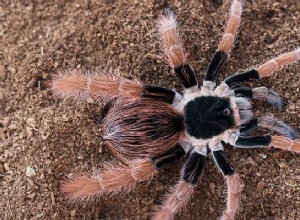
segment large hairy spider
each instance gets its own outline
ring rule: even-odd
[[[229,19],[225,31],[216,51],[207,69],[203,84],[199,86],[193,68],[188,64],[179,35],[174,14],[170,9],[165,9],[159,20],[159,32],[165,56],[174,73],[184,87],[183,95],[170,89],[149,85],[144,85],[140,82],[102,73],[86,74],[79,70],[67,71],[60,73],[54,77],[49,85],[55,95],[64,98],[72,97],[82,99],[90,97],[106,103],[106,113],[103,122],[103,138],[111,149],[123,161],[123,165],[109,165],[97,172],[89,174],[79,174],[61,184],[61,192],[72,201],[79,201],[88,200],[111,193],[127,192],[133,188],[136,183],[150,179],[161,169],[168,165],[172,164],[185,155],[187,158],[181,170],[181,175],[179,181],[171,190],[153,216],[155,220],[168,219],[173,219],[176,213],[188,203],[200,178],[207,155],[211,153],[216,165],[224,176],[228,187],[227,205],[221,219],[234,219],[239,206],[239,202],[243,186],[238,175],[225,157],[223,146],[228,144],[240,148],[266,148],[273,147],[300,153],[300,141],[294,129],[280,120],[268,117],[262,117],[254,118],[251,110],[252,106],[249,98],[264,100],[278,108],[283,108],[283,102],[277,93],[265,87],[254,88],[244,87],[232,87],[235,83],[254,79],[258,80],[264,77],[268,77],[285,65],[294,63],[300,59],[300,49],[282,55],[268,61],[257,68],[230,76],[217,86],[216,82],[219,72],[234,45],[235,38],[241,21],[242,7],[242,0],[232,0]],[[258,127],[272,129],[283,136],[250,136],[251,132]]]

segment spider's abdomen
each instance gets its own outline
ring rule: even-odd
[[[131,101],[129,100],[118,100],[109,111],[104,120],[103,127],[104,137],[107,142],[112,148],[112,150],[117,152],[122,156],[129,159],[140,158],[152,158],[169,150],[177,144],[179,140],[181,132],[184,130],[183,116],[171,107],[171,105],[145,98],[145,99]]]
[[[189,135],[198,139],[207,139],[220,134],[227,130],[235,127],[234,114],[230,104],[230,99],[221,97],[213,96],[202,96],[194,99],[190,101],[185,105],[184,110],[184,114],[186,130]]]

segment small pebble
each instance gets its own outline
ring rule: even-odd
[[[9,163],[7,163],[7,162],[3,164],[4,170],[9,171],[10,170]]]
[[[67,176],[69,178],[71,178],[75,175],[73,173],[69,173]]]
[[[261,154],[261,156],[264,160],[265,159],[267,158],[267,154]]]
[[[75,217],[76,215],[76,210],[74,208],[73,211],[72,209],[70,213],[71,217]]]
[[[31,167],[26,167],[26,176],[28,177],[32,177],[36,175],[36,174],[35,170]]]
[[[13,67],[9,66],[8,69],[8,70],[11,74],[15,74],[16,73],[16,69]]]
[[[12,124],[8,126],[8,129],[11,130],[16,130],[17,129],[17,125],[16,124]]]
[[[27,124],[31,126],[35,126],[36,124],[36,120],[33,118],[28,118],[26,121]]]

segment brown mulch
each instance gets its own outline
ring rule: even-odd
[[[8,220],[27,219],[149,219],[153,206],[159,204],[164,194],[178,179],[180,164],[167,169],[148,183],[139,184],[133,192],[125,196],[106,197],[89,204],[67,204],[58,192],[59,181],[77,170],[85,170],[100,166],[105,161],[109,161],[114,159],[100,139],[100,127],[95,124],[92,116],[99,114],[100,108],[93,102],[78,104],[57,100],[49,91],[39,89],[39,82],[61,69],[72,68],[83,68],[89,70],[104,69],[108,72],[117,71],[127,78],[138,77],[145,83],[180,89],[181,87],[162,58],[157,38],[155,22],[164,7],[169,4],[176,12],[191,64],[197,73],[197,78],[201,80],[219,40],[225,23],[230,1],[226,0],[193,0],[186,4],[182,1],[134,0],[129,1],[89,0],[33,0],[2,0],[0,6],[0,219]],[[237,219],[300,219],[300,155],[273,149],[269,150],[248,150],[228,148],[225,152],[245,183],[241,208]],[[251,68],[281,53],[297,48],[300,44],[300,0],[250,0],[245,3],[243,22],[236,47],[222,73],[221,79],[236,72]],[[253,102],[257,108],[256,115],[266,114],[277,117],[289,123],[300,133],[300,63],[286,67],[270,78],[251,84],[256,86],[264,85],[272,88],[284,97],[287,103],[285,109],[280,111],[262,102]],[[223,178],[209,157],[200,185],[185,211],[178,215],[178,219],[217,219],[224,209],[226,191]]]

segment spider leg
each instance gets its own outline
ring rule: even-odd
[[[166,88],[155,86],[149,85],[145,85],[144,84],[143,89],[141,96],[143,98],[149,98],[164,102],[170,104],[174,105],[172,106],[177,106],[181,99],[182,98],[180,94],[172,90]]]
[[[228,189],[227,194],[227,207],[223,214],[221,218],[223,220],[230,220],[234,219],[237,211],[239,207],[240,201],[241,193],[243,189],[243,184],[240,180],[239,176],[235,171],[234,169],[227,160],[224,154],[224,152],[223,147],[221,143],[219,143],[218,149],[213,149],[212,154],[215,162],[222,174],[223,174],[227,184]]]
[[[283,66],[291,64],[297,62],[300,58],[300,48],[291,52],[285,53],[263,64],[257,68],[241,73],[236,74],[227,78],[224,82],[229,85],[232,83],[237,82],[247,81],[253,79],[260,79],[264,77],[268,77],[272,76],[274,72],[280,70]]]
[[[165,198],[161,206],[154,214],[152,219],[157,220],[170,220],[174,219],[175,214],[180,211],[181,208],[185,207],[194,193],[195,187],[201,176],[205,161],[207,156],[202,153],[199,153],[193,150],[189,155],[189,156],[181,170],[181,176],[179,182],[171,189],[170,193]]]
[[[186,57],[184,53],[182,40],[181,40],[177,26],[175,16],[172,10],[168,8],[166,8],[163,13],[163,14],[158,21],[158,26],[160,38],[162,43],[163,51],[169,64],[174,71],[176,76],[183,85],[185,89],[197,88],[197,81],[196,76],[193,69],[187,62]]]
[[[272,144],[275,148],[279,148],[283,150],[291,151],[293,152],[300,153],[300,139],[292,140],[289,139],[289,138],[282,136],[272,136]]]
[[[181,157],[185,155],[186,153],[182,146],[179,144],[177,144],[177,145],[164,153],[158,156],[151,158],[154,165],[157,169],[162,169],[170,165],[181,158]]]
[[[258,128],[258,119],[256,118],[252,119],[251,119],[248,123],[240,125],[240,134],[244,136],[248,135],[250,134]]]
[[[252,88],[250,87],[239,87],[233,90],[236,96],[244,96],[244,97],[256,99],[265,101],[274,106],[278,108],[278,109],[282,109],[284,105],[284,102],[282,98],[274,91],[265,87]]]
[[[62,71],[57,74],[52,76],[52,80],[49,82],[45,82],[46,86],[50,88],[57,97],[63,98],[86,99],[91,97],[97,99],[110,99],[118,97],[131,98],[136,98],[141,96],[142,90],[142,84],[136,80],[129,80],[116,75],[110,75],[103,73],[96,73],[94,74],[86,73],[81,70],[74,69],[76,70],[70,70]]]
[[[298,153],[300,153],[300,139],[298,139],[292,140],[287,137],[283,136],[273,136],[267,135],[265,136],[239,136],[235,143],[233,145],[239,148],[248,148],[246,149],[253,148],[268,148],[272,146],[276,148],[280,148],[280,149]]]
[[[235,37],[236,37],[241,21],[242,8],[243,2],[242,0],[233,0],[231,6],[229,16],[229,20],[228,20],[226,28],[217,50],[214,54],[208,66],[207,73],[206,71],[205,81],[210,81],[215,82],[219,74],[219,72],[221,68],[225,62],[228,57],[231,50],[234,46]]]
[[[253,148],[266,147],[266,148],[271,146],[271,143],[272,139],[270,135],[265,135],[267,136],[239,136],[233,145],[239,148]]]
[[[290,138],[288,139],[294,140],[298,138],[298,135],[296,131],[290,126],[282,121],[278,119],[266,116],[262,116],[264,117],[255,118],[246,124],[241,125],[240,133],[245,136],[246,135],[250,134],[253,131],[258,127],[261,127],[270,129],[275,131],[284,136]]]
[[[151,160],[147,159],[142,159],[138,160],[130,161],[129,166],[125,165],[106,165],[106,167],[100,171],[96,171],[90,174],[86,173],[82,173],[75,176],[71,179],[66,181],[61,184],[60,189],[61,192],[65,198],[72,202],[82,202],[89,201],[97,197],[101,196],[105,194],[112,194],[124,192],[129,192],[134,186],[138,182],[144,181],[151,178],[157,172]]]
[[[63,71],[54,76],[50,82],[46,82],[45,86],[50,88],[56,96],[62,98],[87,99],[91,97],[101,101],[103,100],[108,101],[119,97],[131,99],[137,99],[142,97],[154,99],[162,101],[171,104],[177,99],[180,99],[179,94],[174,91],[161,87],[148,85],[144,85],[140,82],[136,80],[129,80],[119,76],[115,75],[110,75],[102,73],[91,74],[87,74],[80,70],[70,70],[66,71]]]
[[[89,201],[99,196],[106,194],[126,193],[133,189],[136,183],[150,179],[157,173],[159,169],[163,168],[168,165],[173,163],[184,155],[186,154],[182,147],[178,144],[167,152],[155,158],[149,159],[139,159],[128,161],[128,165],[115,165],[109,164],[99,171],[95,171],[91,174],[83,173],[76,175],[69,180],[63,182],[60,187],[60,190],[64,197],[73,202],[77,202]]]

